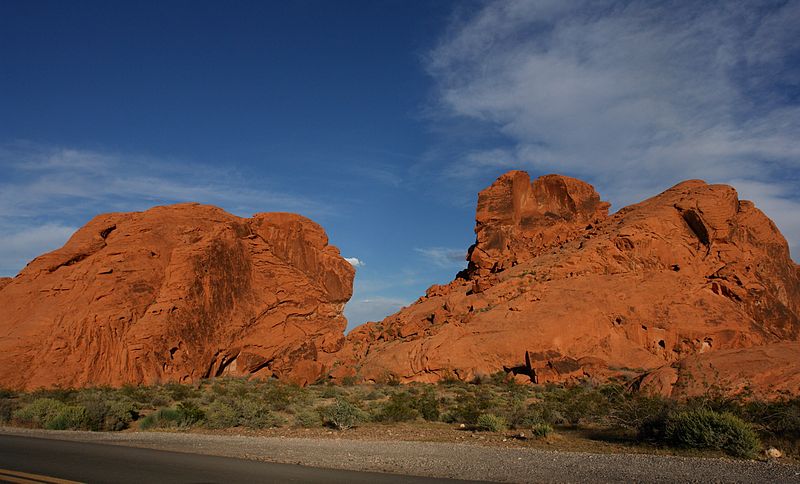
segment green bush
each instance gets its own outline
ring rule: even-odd
[[[180,424],[181,416],[177,409],[171,408],[162,408],[157,411],[152,413],[139,421],[139,428],[142,430],[148,430],[154,428],[176,427]]]
[[[323,426],[323,421],[322,417],[318,411],[310,409],[304,409],[294,412],[294,422],[295,426],[306,428],[314,428]]]
[[[130,385],[126,385],[117,391],[124,397],[132,401],[139,408],[158,408],[169,404],[170,400],[160,387]]]
[[[332,385],[327,385],[322,388],[319,394],[320,398],[340,398],[343,394],[341,390],[337,387]]]
[[[198,390],[191,385],[176,383],[168,383],[163,386],[163,391],[174,401],[182,401],[191,398],[197,398],[199,394]]]
[[[77,398],[77,403],[86,408],[87,428],[93,431],[117,431],[125,429],[138,415],[138,411],[135,405],[130,399],[110,390],[98,390],[92,389],[80,393]]]
[[[359,408],[343,399],[339,397],[335,403],[324,408],[322,412],[323,419],[325,424],[339,430],[345,430],[355,426],[364,421],[364,414]]]
[[[414,407],[416,402],[410,394],[406,392],[400,392],[391,395],[388,401],[384,403],[381,409],[375,417],[376,420],[382,422],[403,422],[417,419],[418,413]]]
[[[16,399],[10,398],[0,398],[0,424],[7,424],[12,420],[14,412],[18,409],[18,403]]]
[[[78,405],[64,405],[58,412],[50,416],[45,423],[44,427],[49,430],[74,430],[85,429],[87,426],[87,415],[86,408]]]
[[[233,406],[218,400],[211,403],[206,410],[206,419],[205,424],[208,428],[215,429],[219,429],[235,427],[239,422],[239,415],[236,409]]]
[[[87,428],[88,420],[86,410],[83,406],[75,405],[68,405],[58,400],[51,398],[37,398],[14,412],[12,417],[21,423],[37,427],[53,430],[74,430]]]
[[[451,407],[441,419],[449,423],[463,423],[469,425],[475,425],[480,415],[487,412],[492,405],[492,399],[490,394],[485,390],[481,391],[476,394],[466,394],[457,398],[455,406]],[[485,387],[479,387],[483,390]]]
[[[800,440],[800,397],[796,397],[792,399],[779,399],[768,402],[758,401],[752,401],[744,408],[743,413],[747,420],[759,425],[765,430],[774,436],[794,440]]]
[[[576,427],[583,420],[596,422],[609,414],[609,401],[607,397],[595,389],[581,386],[572,386],[572,387],[552,389],[545,396],[549,409],[550,423],[567,423]],[[559,422],[559,416],[563,421]]]
[[[202,422],[205,418],[205,412],[193,402],[189,401],[185,401],[178,404],[176,409],[179,415],[178,425],[182,427],[188,427]]]
[[[729,413],[718,413],[712,410],[702,409],[696,409],[676,413],[667,419],[665,438],[670,444],[683,447],[696,448],[705,448],[722,450],[731,455],[739,457],[754,457],[761,445],[756,434],[748,423]]]
[[[507,429],[507,424],[504,418],[493,414],[481,414],[477,419],[475,426],[477,430],[484,431],[498,432]]]
[[[522,402],[515,401],[505,414],[509,426],[514,429],[518,429],[529,428],[533,426],[544,422],[543,412],[541,406],[537,404],[532,404],[526,405]]]
[[[419,395],[414,403],[414,407],[425,420],[430,421],[438,421],[440,417],[439,402],[433,387],[427,387],[425,391],[420,395]]]
[[[282,422],[280,418],[271,412],[269,406],[263,402],[251,399],[247,399],[239,402],[237,406],[238,414],[238,422],[241,426],[253,429],[261,429],[279,426]]]
[[[531,429],[532,435],[536,437],[546,437],[550,435],[553,431],[553,427],[546,423],[539,423],[532,426]]]
[[[65,405],[63,402],[52,398],[38,398],[24,405],[13,413],[13,418],[23,424],[30,425],[41,428],[45,427],[47,421],[62,410]]]
[[[147,430],[153,428],[159,428],[182,427],[189,426],[200,421],[198,419],[200,410],[189,406],[179,406],[176,408],[162,408],[155,412],[148,415],[139,422],[139,426],[141,430]]]

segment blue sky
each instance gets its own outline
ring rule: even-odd
[[[656,193],[687,177],[732,184],[776,221],[797,255],[800,239],[800,2],[480,1],[113,2],[7,1],[0,2],[0,275],[15,275],[31,257],[60,246],[75,229],[99,212],[139,210],[158,204],[191,201],[215,204],[244,217],[261,211],[295,211],[321,222],[344,256],[359,259],[354,297],[345,310],[352,325],[382,317],[419,297],[430,284],[446,282],[464,265],[463,256],[473,239],[475,194],[507,169],[526,169],[534,175],[556,172],[587,179],[617,208]]]

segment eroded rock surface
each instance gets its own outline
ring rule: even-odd
[[[175,381],[185,382],[218,375],[276,376],[303,384],[314,380],[327,371],[318,356],[341,349],[346,321],[341,311],[351,295],[354,270],[329,243],[323,228],[305,217],[286,213],[262,213],[248,219],[236,217],[218,208],[196,204],[178,204],[135,213],[115,213],[97,216],[72,236],[63,248],[36,258],[15,279],[0,281],[0,386],[31,389],[39,387],[136,384]]]
[[[469,266],[449,285],[431,287],[419,301],[378,323],[369,323],[352,331],[343,351],[334,356],[334,378],[355,374],[367,380],[433,381],[452,376],[465,379],[502,370],[535,382],[562,382],[586,377],[602,379],[615,375],[639,375],[707,354],[734,354],[738,350],[797,340],[800,336],[800,270],[790,257],[787,243],[772,222],[749,201],[740,200],[732,187],[695,180],[685,181],[652,198],[607,216],[608,207],[589,184],[567,177],[549,175],[530,182],[527,173],[516,171],[504,175],[479,195],[475,245],[469,250]],[[795,384],[800,381],[800,352],[789,344],[780,354],[794,351]],[[678,379],[663,375],[666,393]],[[793,361],[785,356],[779,364]]]

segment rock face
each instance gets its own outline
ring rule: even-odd
[[[772,222],[749,201],[739,200],[733,187],[688,180],[650,199],[607,215],[608,206],[590,185],[568,177],[549,175],[531,182],[526,172],[515,171],[505,174],[479,195],[475,245],[468,251],[469,267],[447,286],[432,286],[419,301],[378,323],[369,323],[352,331],[332,374],[336,378],[353,372],[368,380],[433,381],[452,376],[464,379],[503,370],[534,382],[561,382],[587,377],[602,379],[617,375],[637,376],[661,368],[673,369],[710,355],[734,355],[724,361],[736,361],[736,351],[788,341],[795,342],[800,338],[800,270],[790,257],[787,243]],[[780,365],[789,364],[795,375],[786,385],[800,391],[800,346],[788,344],[781,351]],[[660,382],[668,394],[679,377],[655,373],[650,380]]]
[[[217,375],[275,376],[304,384],[326,373],[319,356],[342,348],[346,323],[341,311],[351,295],[354,270],[329,243],[322,228],[307,218],[287,213],[264,213],[245,220],[213,207],[193,203],[154,208],[143,212],[99,215],[81,229],[60,249],[35,259],[13,280],[0,281],[0,387],[32,389],[37,387],[138,384],[171,381],[186,382]]]

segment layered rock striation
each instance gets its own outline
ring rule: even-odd
[[[787,243],[773,223],[749,201],[740,200],[733,187],[694,180],[683,182],[656,196],[608,215],[608,206],[589,184],[564,176],[548,175],[531,182],[526,172],[511,171],[479,194],[475,244],[469,251],[467,269],[448,285],[431,287],[417,302],[380,322],[369,323],[352,331],[343,351],[334,356],[334,378],[353,373],[367,380],[433,381],[452,376],[464,379],[505,370],[518,381],[561,382],[587,377],[601,379],[622,375],[643,377],[659,368],[660,393],[671,394],[682,364],[707,361],[706,355],[728,355],[726,365],[735,370],[736,351],[761,347],[753,355],[780,354],[779,365],[794,360],[794,380],[782,384],[800,392],[800,357],[797,345],[787,344],[778,351],[768,345],[800,340],[800,270],[790,257]],[[769,380],[752,374],[753,382]]]
[[[249,219],[236,217],[218,208],[194,203],[152,208],[144,212],[101,214],[75,233],[63,248],[36,258],[14,279],[0,281],[0,387],[31,389],[40,387],[139,384],[173,381],[184,382],[221,375],[273,376],[303,384],[315,380],[327,372],[319,355],[342,349],[346,321],[341,312],[352,293],[353,269],[329,243],[323,228],[305,217],[286,213],[260,213]]]

